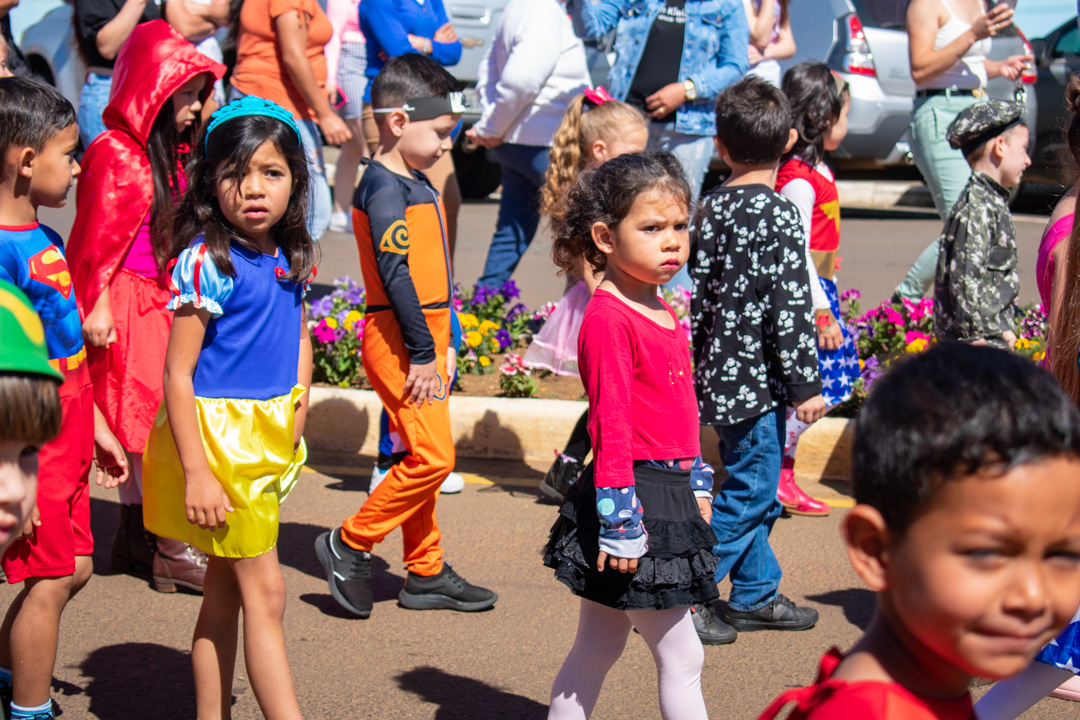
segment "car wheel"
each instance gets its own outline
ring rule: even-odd
[[[485,198],[497,189],[501,183],[501,165],[488,159],[489,153],[482,147],[466,147],[460,138],[453,148],[452,153],[458,182],[463,198],[468,199],[480,199]]]
[[[31,54],[27,60],[32,76],[50,85],[55,87],[55,82],[51,71],[47,62],[41,57],[37,55]]]

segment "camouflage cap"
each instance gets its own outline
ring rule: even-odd
[[[965,156],[969,155],[980,146],[1014,126],[1021,123],[1024,107],[1023,103],[995,100],[976,103],[963,110],[948,127],[947,138],[951,147],[962,151]]]

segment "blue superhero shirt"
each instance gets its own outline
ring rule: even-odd
[[[60,236],[55,231],[38,223],[14,227],[0,225],[0,279],[10,281],[24,292],[41,318],[44,327],[49,358],[55,360],[80,357],[84,348],[80,317]]]

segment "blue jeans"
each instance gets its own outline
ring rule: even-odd
[[[713,153],[714,144],[711,135],[689,135],[676,132],[674,122],[658,123],[650,121],[648,150],[664,150],[671,153],[679,160],[691,188],[691,198],[694,203],[698,200]],[[692,288],[691,280],[688,269],[685,264],[670,281],[663,286],[667,289],[673,290],[680,285],[688,290]]]
[[[718,583],[729,574],[732,585],[729,605],[732,610],[750,612],[765,606],[776,596],[782,572],[768,539],[774,524],[782,511],[777,494],[784,445],[785,427],[785,409],[781,408],[730,426],[713,426],[719,437],[719,446],[723,463],[728,474],[712,503],[713,513],[711,524],[718,541],[713,552],[720,558],[715,577]]]
[[[295,119],[300,132],[300,137],[307,161],[309,174],[309,191],[307,228],[312,239],[318,242],[329,226],[332,204],[331,195],[326,176],[322,147],[322,142],[317,123],[313,120]],[[234,100],[242,98],[244,94],[232,88],[229,99]]]
[[[77,112],[78,129],[83,151],[87,148],[92,141],[106,129],[102,118],[103,112],[108,103],[112,82],[112,76],[99,75],[90,71],[81,90]]]
[[[501,287],[511,276],[535,235],[539,222],[539,195],[548,165],[548,147],[503,144],[494,149],[501,166],[502,193],[495,232],[492,238],[483,272],[477,283],[496,288]]]

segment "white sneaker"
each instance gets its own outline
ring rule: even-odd
[[[377,464],[373,468],[368,491],[369,495],[374,492],[378,485],[385,479],[389,472],[389,470],[382,471]]]
[[[441,486],[440,490],[442,494],[456,494],[461,492],[465,486],[465,482],[463,476],[455,472],[451,472],[444,481]]]
[[[352,232],[352,226],[351,215],[346,212],[331,212],[330,221],[328,229],[332,232],[345,233]]]

